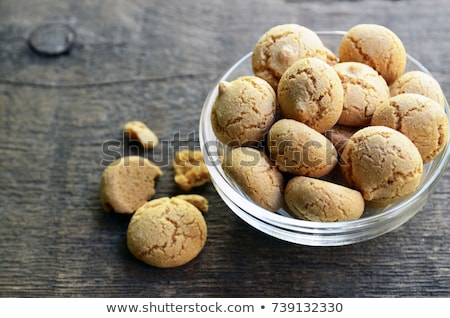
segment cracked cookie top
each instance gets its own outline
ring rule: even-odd
[[[369,126],[359,130],[350,137],[345,147],[341,157],[341,170],[348,184],[361,192],[365,200],[369,202],[373,206],[385,206],[409,195],[415,191],[421,179],[423,171],[423,164],[421,156],[417,148],[408,137],[398,131],[388,127],[382,126]]]
[[[204,247],[207,236],[207,230],[206,223],[201,212],[192,204],[182,199],[175,197],[170,198],[165,197],[152,200],[146,203],[138,209],[131,219],[127,231],[127,245],[131,253],[137,258],[150,265],[158,267],[165,268],[180,266],[190,261],[196,257]]]
[[[333,53],[323,45],[322,41],[315,32],[303,26],[296,24],[281,24],[273,27],[263,34],[257,42],[252,53],[252,66],[254,74],[264,79],[276,90],[278,85],[279,80],[283,74],[293,63],[302,58],[309,57],[316,57],[330,63],[334,63],[338,60]]]
[[[397,35],[389,29],[383,26],[374,24],[361,24],[356,25],[346,32],[341,41],[338,54],[340,62],[358,62],[366,64],[370,66],[380,73],[386,81],[388,85],[392,84],[396,79],[404,73],[406,66],[407,58],[406,51],[401,41]]]
[[[277,95],[281,112],[284,118],[294,119],[305,124],[319,132],[324,132],[334,126],[337,122],[342,112],[344,95],[342,84],[339,77],[333,67],[321,60],[316,58],[304,58],[299,60],[289,67],[280,79]]]
[[[242,76],[230,82],[220,82],[218,89],[218,95],[213,105],[211,115],[211,121],[214,132],[218,139],[223,143],[232,146],[256,145],[263,140],[266,133],[270,128],[275,119],[277,107],[275,90],[264,80],[255,76]]]

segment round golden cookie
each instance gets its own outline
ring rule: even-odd
[[[311,221],[328,222],[346,221],[359,219],[363,213],[365,204],[361,193],[355,190],[330,182],[318,179],[301,176],[298,176],[291,179],[287,184],[285,190],[285,201],[289,211],[297,217]]]
[[[414,93],[422,95],[432,99],[439,103],[442,107],[444,104],[445,98],[441,87],[438,81],[428,74],[421,71],[410,71],[402,75],[390,86],[390,90],[391,96],[393,96],[405,93]]]
[[[270,211],[278,211],[283,205],[283,198],[284,180],[281,173],[267,156],[262,152],[256,149],[248,147],[233,148],[226,156],[222,164],[223,169],[249,197],[253,201],[258,205]]]
[[[131,253],[137,258],[150,265],[163,268],[175,267],[183,265],[195,258],[200,253],[204,246],[207,238],[207,227],[203,216],[199,210],[193,205],[182,199],[165,197],[157,199],[148,202],[138,209],[131,219],[127,231],[127,246]]]
[[[386,206],[413,193],[419,184],[422,176],[423,168],[422,158],[417,148],[408,137],[396,130],[382,126],[369,126],[359,130],[349,138],[341,156],[341,170],[348,184],[352,187],[361,192],[365,200],[369,202],[373,206]]]
[[[434,159],[443,149],[447,142],[449,133],[448,118],[442,106],[437,102],[429,98],[422,95],[410,93],[406,93],[393,96],[376,110],[372,118],[371,125],[386,126],[398,130],[409,138],[418,149],[421,155],[423,162],[427,163]]]
[[[392,84],[396,79],[404,73],[406,66],[407,58],[405,49],[401,41],[396,34],[389,29],[383,26],[374,24],[359,24],[347,31],[340,43],[338,55],[341,62],[358,62],[367,64],[380,73],[386,81],[388,85]]]
[[[276,165],[281,171],[303,176],[320,177],[326,175],[334,168],[337,162],[337,152],[331,141],[321,134],[313,129],[302,123],[292,119],[281,119],[275,123],[269,131],[267,142],[271,159],[275,161]]]
[[[281,112],[284,117],[297,120],[320,132],[324,132],[335,125],[342,113],[344,96],[341,81],[334,68],[318,58],[305,58],[299,60],[289,67],[280,79],[277,94]]]
[[[264,80],[255,76],[242,76],[230,82],[220,82],[217,97],[212,107],[211,118],[212,127],[217,138],[223,143],[232,146],[253,145],[257,144],[263,140],[266,133],[274,121],[277,109],[276,94],[272,87]]]
[[[357,62],[342,62],[333,66],[339,77],[342,83],[344,91],[344,100],[342,113],[337,123],[341,125],[361,127],[369,125],[372,115],[376,108],[390,98],[390,92],[387,84],[383,77],[379,75],[377,71],[365,64]]]
[[[252,67],[255,75],[264,79],[276,90],[278,85],[279,80],[288,67],[301,58],[310,57],[317,57],[325,61],[335,61],[335,58],[331,51],[327,50],[316,33],[306,27],[296,24],[281,24],[270,29],[260,37],[256,44],[252,53]]]
[[[154,183],[156,178],[162,175],[161,169],[145,158],[138,156],[127,156],[116,160],[109,165],[104,171],[101,179],[100,192],[101,203],[105,211],[109,211],[113,210],[118,213],[131,214],[148,200],[155,194]]]

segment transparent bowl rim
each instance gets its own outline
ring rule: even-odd
[[[400,225],[416,214],[421,209],[411,209],[408,214],[408,209],[412,208],[422,199],[433,191],[445,171],[450,158],[450,148],[448,139],[445,147],[441,152],[431,163],[427,164],[429,170],[427,179],[422,181],[417,191],[409,197],[388,207],[382,212],[355,220],[335,222],[319,222],[297,219],[269,211],[259,206],[243,195],[224,173],[220,165],[211,164],[210,158],[215,156],[207,146],[208,141],[217,141],[213,133],[209,118],[212,104],[217,95],[218,82],[226,79],[238,68],[251,57],[252,52],[248,52],[221,75],[205,99],[200,118],[199,134],[201,150],[205,159],[214,185],[221,195],[224,195],[249,217],[263,223],[300,234],[322,234],[327,235],[335,233],[348,234],[377,226],[382,227],[388,226],[394,219],[404,218]],[[419,70],[431,75],[429,71],[415,58],[407,54],[408,62],[412,62]],[[346,31],[317,31],[318,36],[327,36],[332,35],[340,36],[344,35]],[[449,105],[445,99],[445,112],[449,115]],[[245,216],[245,221],[251,223]],[[396,227],[384,231],[392,230]]]

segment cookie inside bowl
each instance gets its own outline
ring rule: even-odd
[[[254,202],[242,189],[222,168],[224,154],[231,152],[232,148],[222,143],[214,133],[210,120],[212,107],[218,93],[218,89],[220,81],[231,81],[241,76],[253,75],[251,51],[238,61],[221,76],[208,95],[203,106],[200,122],[200,143],[204,158],[210,172],[212,181],[218,193],[230,209],[237,215],[252,226],[272,236],[288,241],[301,244],[322,246],[351,244],[373,238],[393,230],[411,218],[422,209],[441,177],[449,160],[450,154],[448,143],[437,157],[430,162],[423,165],[423,174],[417,189],[409,196],[399,201],[383,207],[366,206],[360,218],[351,221],[323,222],[306,220],[294,217],[285,205],[274,212],[264,208]],[[341,31],[317,32],[317,33],[325,45],[333,52],[337,52],[341,39],[346,32]],[[419,62],[408,54],[406,71],[417,70],[429,74],[426,68]],[[339,174],[333,175],[334,172],[322,178],[336,180],[338,184],[345,182]],[[449,105],[445,100],[444,110],[448,114]]]

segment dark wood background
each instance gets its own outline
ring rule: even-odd
[[[0,0],[0,296],[5,297],[393,297],[450,296],[450,217],[449,213],[450,173],[448,169],[425,208],[411,220],[393,232],[367,242],[341,247],[307,247],[284,242],[256,231],[234,215],[220,199],[211,184],[193,190],[207,197],[210,202],[210,211],[206,216],[209,234],[207,244],[199,257],[182,267],[171,269],[152,268],[133,258],[126,248],[125,235],[129,217],[104,213],[99,202],[99,183],[104,163],[119,154],[139,151],[122,141],[122,128],[125,122],[136,119],[146,122],[161,139],[161,147],[147,155],[162,167],[164,174],[157,182],[157,197],[181,193],[173,182],[172,157],[179,147],[198,147],[198,123],[203,100],[220,74],[240,57],[251,50],[262,33],[276,24],[297,23],[315,30],[346,30],[358,23],[377,23],[389,27],[402,39],[408,52],[423,62],[441,84],[446,95],[450,97],[450,4],[447,0],[351,1],[299,1],[291,0],[237,1],[203,0],[193,1],[171,0],[87,0],[56,1]],[[69,54],[49,58],[35,53],[27,45],[28,36],[36,28],[50,22],[69,24],[76,32],[76,41]]]

